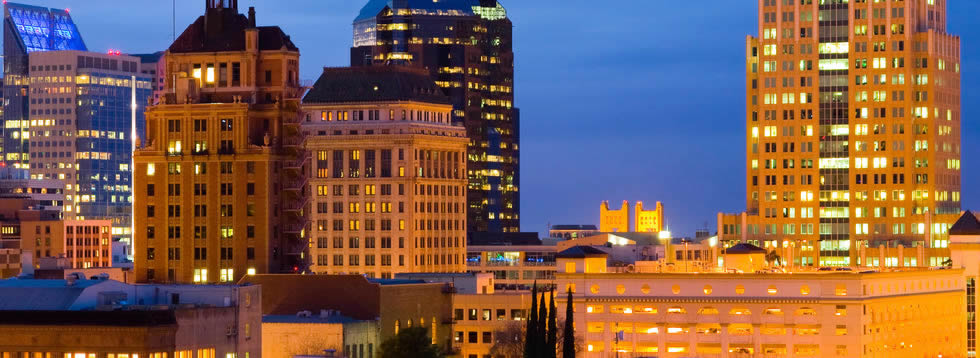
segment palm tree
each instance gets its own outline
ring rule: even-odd
[[[781,257],[775,250],[766,253],[766,261],[771,265],[772,265],[774,261],[778,266],[782,266]]]

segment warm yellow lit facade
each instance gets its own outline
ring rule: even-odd
[[[603,201],[600,206],[600,223],[599,232],[630,232],[630,225],[629,206],[628,201],[624,200],[620,209],[616,210],[611,210],[608,201]]]
[[[582,357],[645,356],[676,357],[966,357],[966,322],[963,271],[918,269],[890,272],[803,272],[767,274],[685,273],[605,273],[580,264],[574,273],[558,273],[558,288],[572,288],[576,331],[585,347]],[[558,312],[563,316],[566,299],[558,295]]]
[[[466,242],[466,133],[463,127],[450,123],[452,107],[446,100],[427,100],[421,97],[389,100],[380,95],[345,99],[328,89],[367,84],[367,91],[385,93],[403,77],[427,81],[434,94],[438,89],[426,73],[407,68],[328,68],[304,101],[304,111],[308,114],[302,128],[308,137],[306,147],[313,157],[310,190],[314,197],[310,243],[313,273],[365,274],[369,277],[388,278],[403,272],[465,272]],[[400,90],[411,92],[410,88],[393,89]]]
[[[21,249],[35,252],[33,264],[37,267],[42,257],[64,257],[67,261],[70,268],[103,268],[112,266],[111,244],[112,240],[111,229],[111,221],[107,220],[39,220],[37,221],[24,221],[20,222],[21,242]]]
[[[653,210],[645,210],[642,202],[637,202],[635,208],[634,214],[635,218],[635,228],[634,232],[647,232],[658,233],[665,230],[663,207],[662,203],[657,201]]]
[[[216,3],[181,35],[165,54],[168,77],[164,101],[147,109],[147,138],[135,152],[136,243],[134,252],[137,282],[170,282],[191,283],[236,282],[244,275],[305,269],[308,196],[306,177],[309,162],[302,147],[303,139],[300,129],[299,98],[303,91],[298,84],[299,51],[277,27],[255,27],[254,11],[247,18],[231,8]]]
[[[600,205],[600,221],[599,232],[607,233],[616,232],[648,232],[657,233],[666,230],[664,219],[664,209],[662,203],[658,201],[652,210],[648,209],[644,209],[644,205],[642,201],[636,202],[632,215],[630,215],[630,205],[628,201],[624,200],[620,209],[614,210],[610,209],[608,201],[603,201]]]
[[[531,306],[531,296],[529,292],[519,293],[481,294],[458,294],[453,296],[453,347],[458,356],[462,358],[506,355],[514,352],[498,347],[502,351],[498,352],[491,351],[497,340],[508,340],[508,338],[495,336],[502,334],[509,334],[520,333],[522,328],[527,325],[528,310]],[[546,300],[551,294],[545,294]]]
[[[946,32],[946,0],[866,1],[797,1],[759,0],[759,37],[748,37],[746,47],[746,129],[747,215],[720,215],[718,229],[724,243],[747,241],[774,251],[794,265],[891,267],[938,266],[948,259],[948,229],[960,212],[960,38]]]

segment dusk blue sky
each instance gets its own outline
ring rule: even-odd
[[[757,0],[668,1],[664,0],[593,1],[579,0],[501,0],[513,22],[516,59],[516,105],[521,108],[522,230],[544,232],[549,224],[598,224],[599,201],[608,200],[616,207],[623,200],[663,201],[668,223],[675,236],[688,236],[706,224],[714,231],[717,212],[741,212],[745,207],[744,128],[745,99],[744,76],[745,35],[757,34]],[[366,0],[240,0],[240,7],[256,6],[259,25],[280,25],[301,49],[301,79],[317,79],[323,66],[348,66],[352,20]],[[171,2],[143,0],[27,0],[23,3],[70,9],[91,51],[104,51],[110,48],[132,53],[162,50],[172,41]],[[980,78],[980,0],[950,0],[949,31],[962,37],[963,137],[963,207],[980,209],[980,142],[978,82]],[[204,0],[177,0],[177,34],[203,12]]]

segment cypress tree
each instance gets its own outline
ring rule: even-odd
[[[552,287],[548,315],[548,329],[546,345],[547,349],[545,357],[552,358],[557,358],[557,309],[555,299],[556,290]]]
[[[567,295],[566,313],[565,322],[563,333],[562,350],[562,358],[575,358],[575,340],[573,322],[574,322],[573,298],[571,288],[569,288]]]
[[[537,325],[537,288],[535,280],[532,289],[532,297],[531,307],[526,326],[524,352],[524,358],[536,358],[537,348],[535,345],[536,341]]]
[[[545,293],[542,291],[539,302],[538,321],[536,325],[537,329],[537,332],[535,336],[536,341],[535,344],[537,351],[536,357],[542,358],[547,357],[547,324],[548,316],[545,298]]]

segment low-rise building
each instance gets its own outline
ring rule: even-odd
[[[508,292],[491,294],[456,294],[453,298],[453,347],[458,357],[467,358],[476,358],[506,355],[508,346],[507,342],[523,341],[522,330],[525,325],[531,305],[531,292]],[[499,342],[503,351],[493,351],[494,345]],[[511,335],[511,337],[497,337],[502,335]]]
[[[62,218],[60,210],[42,208],[37,206],[40,201],[26,194],[16,196],[0,196],[0,248],[16,250],[32,255],[32,263],[36,266],[42,258],[66,258],[70,268],[112,267],[111,245],[111,222],[107,220],[67,220]],[[8,275],[0,276],[7,277],[20,274],[20,269]]]
[[[86,280],[84,275],[76,274],[60,280],[14,279],[0,281],[0,357],[27,357],[127,358],[150,357],[200,358],[229,357],[259,357],[261,344],[261,292],[257,286],[242,286],[132,285],[106,279]]]
[[[452,323],[452,290],[450,285],[443,283],[428,283],[421,280],[369,279],[359,275],[254,275],[243,277],[242,283],[259,284],[263,291],[262,315],[306,315],[306,312],[334,311],[353,320],[344,324],[343,349],[337,351],[350,357],[373,357],[382,342],[394,336],[403,328],[421,326],[429,329],[432,343],[449,350],[452,345],[451,337]],[[280,345],[284,342],[269,341],[269,345]],[[333,347],[323,346],[321,350]]]
[[[471,273],[400,273],[395,275],[395,279],[408,280],[420,280],[429,283],[440,283],[449,284],[452,288],[454,294],[494,294],[494,286],[493,275],[486,273]]]
[[[344,347],[344,336],[345,326],[355,322],[352,318],[341,315],[335,311],[324,310],[317,313],[306,311],[291,315],[266,315],[262,317],[262,334],[263,338],[262,357],[267,358],[292,358],[298,356],[317,355],[325,351],[342,352]],[[374,357],[362,354],[358,357]]]
[[[677,357],[966,357],[966,320],[963,269],[905,269],[857,271],[797,271],[789,273],[725,273],[714,271],[683,273],[632,273],[610,272],[605,263],[607,255],[590,247],[568,249],[556,257],[561,270],[556,279],[559,289],[573,291],[574,325],[585,346],[583,357],[641,356]],[[563,317],[567,301],[564,295],[558,295],[559,311]],[[725,255],[757,255],[753,250],[734,251]],[[726,257],[731,263],[740,258]]]
[[[593,235],[599,231],[595,225],[554,225],[549,228],[549,237],[554,238],[559,238],[567,240],[573,240]]]

